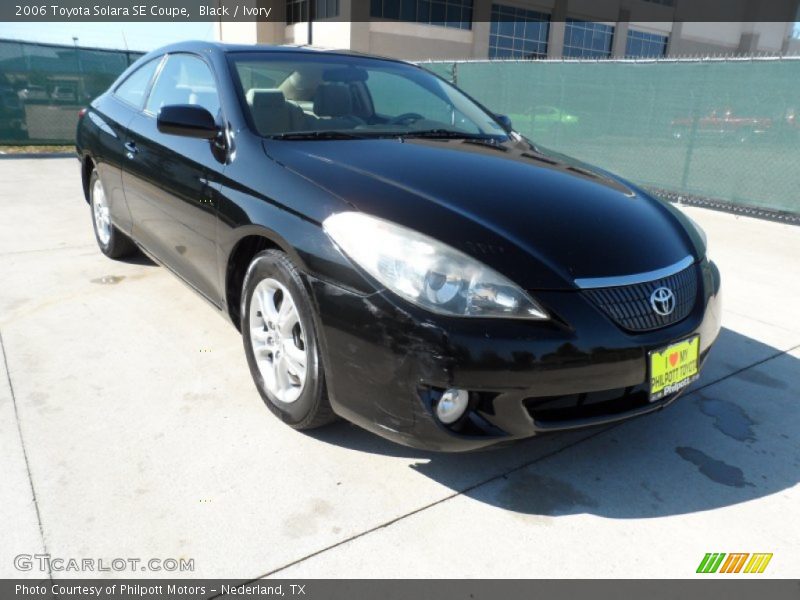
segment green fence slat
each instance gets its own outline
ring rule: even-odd
[[[800,213],[800,60],[787,58],[770,60],[622,61],[479,61],[422,64],[442,76],[457,67],[459,87],[496,112],[509,115],[516,129],[541,145],[579,158],[646,186],[769,209]]]
[[[0,144],[73,144],[79,110],[100,94],[104,92],[127,66],[143,54],[135,52],[85,48],[72,46],[0,40]]]
[[[773,60],[623,61],[497,61],[424,63],[424,67],[453,82],[492,110],[509,115],[517,130],[538,143],[614,172],[644,186],[800,214],[800,60],[784,59]],[[140,53],[0,40],[0,144],[73,143],[78,110],[107,88]]]

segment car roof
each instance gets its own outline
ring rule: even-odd
[[[393,58],[385,57],[348,50],[332,49],[303,45],[236,44],[214,41],[185,41],[166,45],[147,54],[153,55],[179,51],[192,52],[214,51],[227,54],[236,53],[260,53],[315,54],[321,53],[382,60],[406,64],[409,63]]]

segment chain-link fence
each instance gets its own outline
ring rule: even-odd
[[[516,129],[541,144],[618,173],[640,184],[672,193],[724,200],[735,204],[800,214],[800,57],[780,58],[632,61],[476,61],[425,63],[426,67],[450,80],[496,112],[509,115]],[[0,40],[0,144],[72,144],[78,111],[106,88],[141,53]]]
[[[721,200],[735,204],[800,214],[800,57],[778,58],[635,61],[490,61],[426,63],[422,65],[456,84],[492,110],[510,116],[515,128],[541,145],[568,154],[621,175],[637,183],[667,192]]]
[[[13,41],[0,39],[0,144],[69,144],[74,142],[78,111],[106,89],[126,67],[139,57],[142,53]]]

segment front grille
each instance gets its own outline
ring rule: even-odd
[[[631,331],[647,331],[669,326],[686,318],[694,307],[696,301],[698,285],[696,265],[692,265],[673,275],[649,282],[623,286],[585,290],[583,293],[609,317],[620,326]],[[662,316],[655,312],[650,303],[650,297],[654,290],[660,287],[666,287],[672,290],[675,295],[675,308],[670,315]]]

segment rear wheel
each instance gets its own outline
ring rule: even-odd
[[[102,182],[96,169],[91,174],[89,185],[90,203],[93,227],[97,243],[102,253],[111,258],[121,258],[134,253],[136,249],[135,244],[112,224],[110,216],[110,206]]]
[[[257,255],[248,269],[243,286],[241,322],[245,352],[250,370],[257,388],[268,408],[288,425],[299,430],[316,428],[337,420],[328,400],[312,311],[312,303],[295,266],[285,254],[276,250],[267,250]]]

